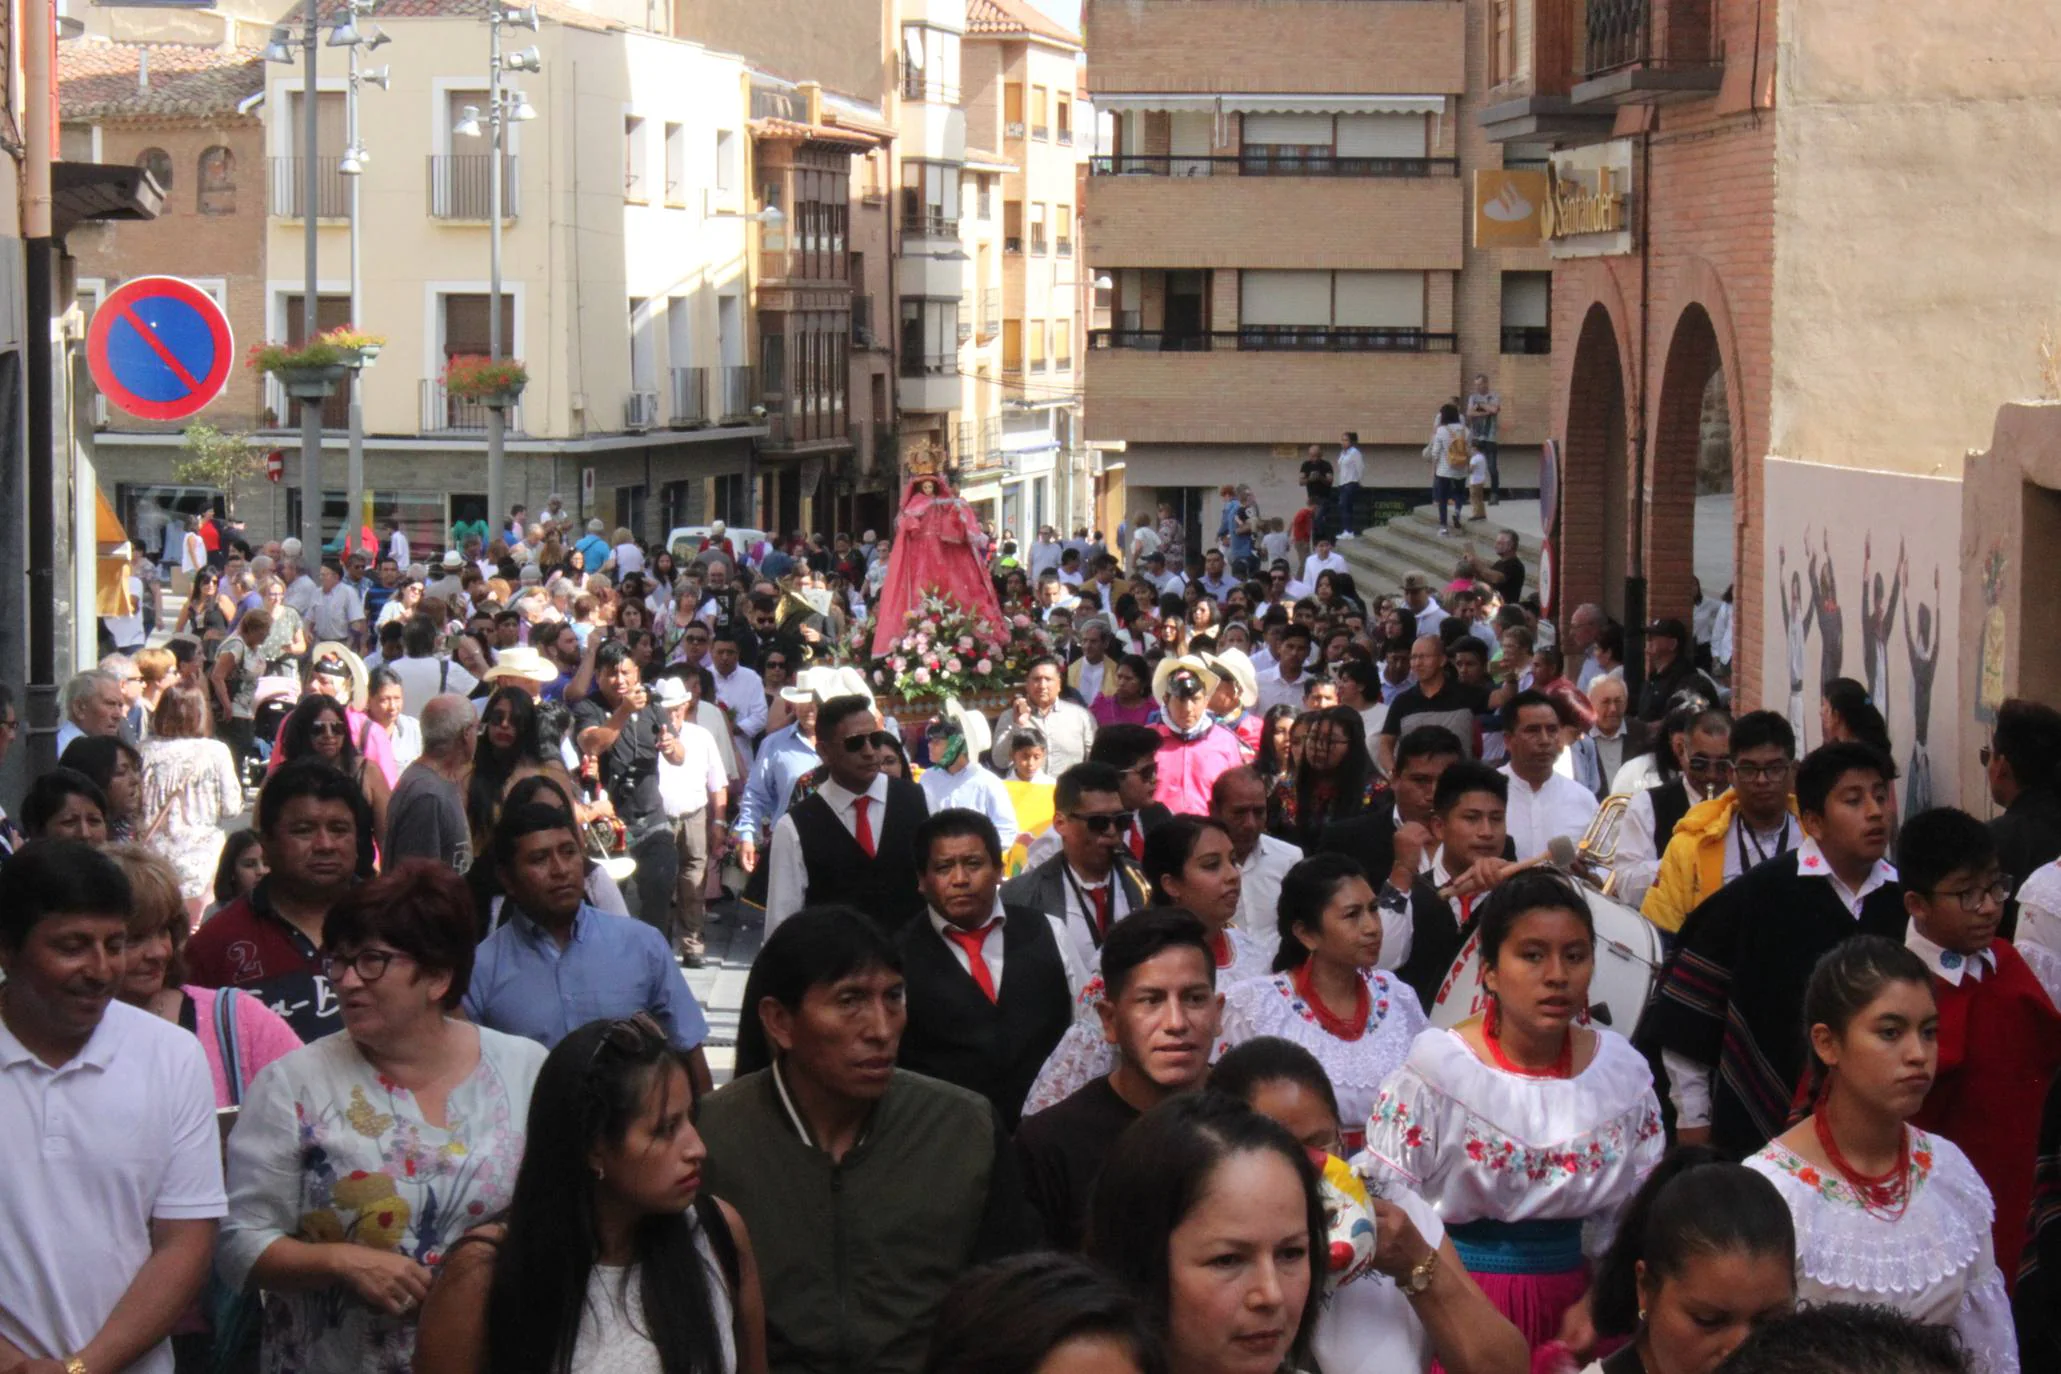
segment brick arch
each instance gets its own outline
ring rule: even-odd
[[[1618,317],[1600,302],[1591,304],[1583,314],[1568,383],[1559,534],[1555,544],[1558,582],[1554,614],[1563,624],[1575,605],[1592,601],[1621,612],[1613,603],[1612,589],[1622,589],[1627,551],[1627,395],[1624,343]]]
[[[1656,400],[1646,476],[1646,539],[1649,606],[1653,615],[1687,617],[1691,606],[1690,582],[1693,571],[1694,512],[1704,396],[1711,374],[1723,364],[1711,317],[1700,305],[1691,303],[1679,313],[1667,349]],[[1727,375],[1728,411],[1732,381]],[[1721,594],[1722,588],[1705,589],[1712,595]]]

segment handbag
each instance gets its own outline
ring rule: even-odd
[[[257,1321],[262,1309],[259,1293],[235,1289],[222,1282],[217,1271],[211,1270],[202,1298],[202,1305],[213,1339],[208,1368],[210,1374],[230,1374],[250,1368]],[[246,995],[233,988],[223,988],[217,991],[213,1009],[213,1021],[222,1063],[230,1109],[240,1109],[243,1093],[236,1009],[237,998]]]

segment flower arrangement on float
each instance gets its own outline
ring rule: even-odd
[[[904,616],[903,634],[883,656],[870,655],[877,625],[872,618],[851,628],[846,645],[850,657],[865,665],[865,676],[877,695],[911,701],[958,699],[967,704],[1018,690],[1028,662],[1052,650],[1052,637],[1028,615],[1017,614],[1001,625],[968,611],[932,588]]]

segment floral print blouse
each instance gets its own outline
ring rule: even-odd
[[[229,1214],[221,1229],[216,1262],[223,1282],[242,1289],[260,1255],[277,1239],[358,1244],[405,1255],[434,1271],[459,1235],[508,1204],[523,1151],[530,1093],[547,1051],[533,1041],[479,1028],[479,1064],[447,1097],[444,1128],[428,1124],[409,1091],[378,1073],[345,1032],[329,1035],[273,1063],[258,1076],[245,1101],[228,1147]],[[415,1343],[415,1314],[395,1318],[374,1310],[341,1285],[312,1291],[266,1294],[261,1365],[266,1374],[409,1374]]]

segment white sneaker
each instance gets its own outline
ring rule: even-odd
[[[1452,530],[1447,526],[1442,524],[1439,528],[1438,532],[1440,537],[1450,537]]]

